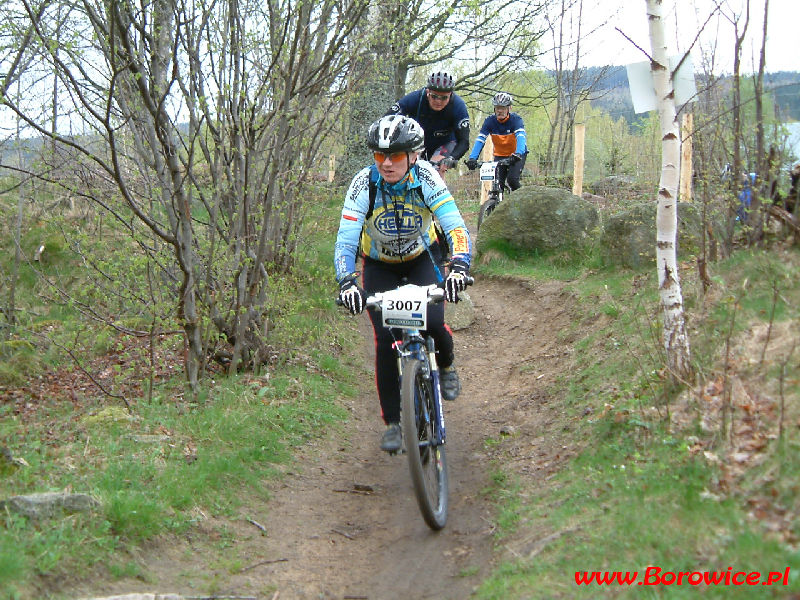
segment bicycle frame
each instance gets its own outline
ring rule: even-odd
[[[431,378],[434,397],[434,415],[437,425],[433,442],[437,446],[446,443],[446,436],[439,379],[439,371],[435,356],[435,347],[430,337],[424,337],[419,330],[404,330],[402,339],[399,344],[394,344],[398,357],[398,372],[402,379],[404,361],[409,358],[419,360],[426,370],[423,376]],[[424,354],[427,354],[427,360],[425,360]]]
[[[509,159],[502,159],[494,161],[487,161],[480,163],[480,177],[481,181],[491,181],[491,188],[488,193],[486,201],[481,205],[478,216],[477,225],[479,230],[484,219],[503,201],[503,190],[499,180],[497,169],[499,165],[510,165]]]
[[[497,166],[502,163],[499,161],[487,161],[480,164],[480,181],[492,181],[489,193],[497,196],[497,202],[501,202],[503,193],[499,181],[497,174]]]
[[[498,191],[501,201],[504,191],[505,185],[501,186],[497,171],[497,167],[501,165],[510,167],[513,163],[510,157],[491,161],[486,161],[479,163],[480,171],[480,177],[481,181],[492,181],[492,191]]]
[[[434,397],[434,414],[436,422],[434,445],[445,444],[446,438],[439,379],[439,371],[436,359],[433,339],[423,333],[425,322],[424,315],[429,303],[442,301],[445,293],[438,285],[420,286],[408,284],[396,289],[371,295],[366,300],[366,307],[383,311],[384,325],[392,329],[402,329],[401,339],[395,341],[393,347],[397,353],[398,371],[401,379],[405,361],[410,358],[419,360],[427,371],[424,375],[431,378]],[[410,318],[401,310],[396,314],[383,304],[390,301],[395,306],[408,304],[418,310],[409,310]],[[397,297],[405,292],[415,292],[416,296],[413,300],[399,301]],[[423,293],[426,301],[421,300]]]
[[[366,300],[367,308],[380,310],[383,326],[389,328],[395,341],[392,346],[397,355],[401,402],[401,420],[405,450],[407,454],[411,478],[416,498],[425,522],[434,530],[443,529],[447,519],[449,488],[445,443],[446,439],[439,372],[434,340],[426,334],[428,304],[443,302],[445,295],[444,289],[436,284],[425,286],[406,284],[392,290],[370,295]],[[475,282],[471,277],[467,277],[465,283],[470,286]],[[394,332],[397,328],[403,333],[398,337]]]

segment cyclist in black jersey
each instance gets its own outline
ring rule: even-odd
[[[450,74],[442,71],[431,73],[426,87],[408,94],[396,102],[386,114],[399,114],[411,117],[421,125],[424,132],[424,151],[421,158],[435,162],[441,175],[450,167],[454,166],[469,148],[470,121],[466,105],[462,98],[454,92],[455,82]]]

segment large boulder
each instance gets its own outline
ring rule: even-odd
[[[564,189],[539,186],[524,186],[515,192],[506,194],[503,201],[482,223],[477,242],[478,254],[497,246],[510,247],[520,250],[550,252],[582,245],[591,240],[593,232],[599,221],[598,212],[592,204]]]
[[[653,264],[655,260],[656,244],[656,202],[649,202],[634,205],[606,218],[600,243],[604,258],[610,264],[638,268]],[[698,205],[690,203],[678,203],[678,248],[679,258],[684,258],[696,254],[700,248],[702,232],[702,217]]]
[[[62,492],[45,492],[26,495],[14,496],[7,500],[0,500],[0,510],[20,514],[33,519],[39,519],[53,517],[63,513],[68,514],[80,512],[86,512],[97,509],[100,505],[99,501],[87,494]]]
[[[449,302],[445,304],[445,321],[450,328],[454,331],[468,328],[475,321],[475,310],[474,305],[467,291],[459,293],[459,303],[451,303]]]

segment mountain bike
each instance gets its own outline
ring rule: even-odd
[[[480,208],[477,223],[477,227],[479,230],[483,221],[496,208],[503,199],[503,189],[499,180],[497,167],[500,165],[510,166],[513,162],[508,158],[504,158],[496,161],[486,161],[479,163],[481,181],[492,181],[491,186],[488,192],[487,199]]]
[[[448,473],[445,448],[446,434],[434,340],[425,334],[428,304],[442,302],[444,298],[444,290],[437,284],[425,286],[406,284],[395,289],[371,295],[366,299],[366,308],[381,311],[383,324],[391,330],[401,330],[401,337],[393,346],[396,350],[400,375],[401,403],[401,427],[413,485],[419,508],[427,525],[434,530],[441,530],[446,524],[449,494]],[[470,285],[475,281],[470,277],[466,281]]]

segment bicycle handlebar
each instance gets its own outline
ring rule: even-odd
[[[438,168],[442,164],[448,168],[452,168],[456,166],[458,161],[449,156],[444,156],[437,160],[429,160],[430,164]]]
[[[431,284],[426,287],[428,299],[434,304],[444,301],[444,291],[445,281],[435,284]],[[368,296],[365,303],[367,308],[380,308],[380,305],[383,299],[383,293],[378,293]],[[470,276],[466,276],[466,285],[470,286],[474,284],[474,278]]]
[[[483,164],[496,163],[499,165],[509,165],[513,163],[511,157],[504,157],[506,158],[501,158],[497,160],[483,161],[477,161],[477,168],[480,168]],[[464,160],[465,164],[468,161]]]
[[[433,303],[441,303],[444,299],[444,288],[445,282],[443,282],[426,286],[428,298]],[[366,297],[365,307],[373,309],[380,308],[384,293],[380,292]],[[474,277],[466,275],[466,286],[474,285]],[[343,306],[344,304],[341,299],[337,296],[334,303],[338,306]]]
[[[444,290],[437,284],[432,284],[427,287],[427,297],[431,303],[438,303],[444,300]],[[367,297],[365,304],[367,309],[380,309],[384,296],[384,292],[379,292]]]

